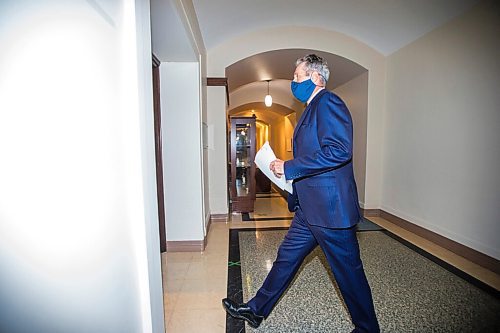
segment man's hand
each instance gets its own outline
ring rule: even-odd
[[[270,169],[274,174],[277,178],[281,178],[282,175],[283,177],[284,171],[284,161],[280,160],[281,159],[277,159],[271,162],[269,167]]]

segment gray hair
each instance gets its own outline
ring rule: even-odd
[[[298,59],[295,64],[296,67],[305,62],[304,70],[305,69],[308,75],[315,71],[319,74],[322,79],[325,86],[329,78],[330,72],[326,60],[314,54],[310,54]]]

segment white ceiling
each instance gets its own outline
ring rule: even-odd
[[[283,26],[299,26],[320,28],[345,34],[365,43],[384,55],[388,55],[401,48],[464,12],[475,4],[479,0],[151,0],[152,50],[161,62],[181,61],[199,61],[191,39],[187,32],[186,17],[180,8],[191,1],[194,9],[203,40],[204,47],[207,51],[219,44],[241,35],[258,30]],[[274,79],[274,95],[281,80],[290,80],[293,73],[295,60],[311,51],[327,59],[332,73],[328,86],[329,90],[349,81],[367,70],[353,62],[337,55],[302,49],[291,49],[261,53],[242,60],[226,68],[226,73],[232,102],[238,93],[242,95],[252,95],[251,89],[262,89],[262,80]],[[240,103],[232,104],[231,108],[239,107]]]
[[[388,55],[447,22],[465,11],[478,1],[473,0],[291,0],[192,0],[196,12],[206,49],[209,50],[218,44],[236,36],[260,29],[282,26],[301,26],[321,28],[346,34],[370,46],[384,55]]]
[[[175,0],[151,0],[150,4],[151,18],[151,28],[152,50],[156,57],[163,62],[185,62],[183,61],[193,62],[198,61],[198,57],[194,50],[190,37],[187,34],[185,24],[179,14],[179,10],[176,6]]]

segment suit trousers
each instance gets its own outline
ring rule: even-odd
[[[271,311],[294,277],[306,256],[319,244],[326,257],[349,312],[356,332],[380,332],[375,312],[370,288],[365,275],[359,252],[359,247],[356,235],[356,228],[340,229],[334,229],[311,225],[307,221],[300,207],[296,211],[288,232],[279,248],[277,257],[270,271],[263,284],[254,297],[248,302],[248,306],[257,314],[267,318]]]

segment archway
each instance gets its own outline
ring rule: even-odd
[[[297,48],[316,50],[344,57],[369,70],[365,77],[367,89],[366,102],[367,106],[366,123],[366,152],[365,185],[360,194],[362,208],[379,208],[382,152],[381,150],[383,135],[382,136],[385,76],[385,57],[370,47],[349,36],[335,32],[315,28],[295,27],[279,27],[250,33],[228,41],[208,51],[207,58],[207,73],[211,76],[225,76],[226,68],[250,56],[269,51]],[[228,213],[227,200],[225,188],[226,182],[224,172],[220,172],[226,162],[225,149],[225,117],[226,109],[224,92],[212,90],[207,92],[207,119],[214,127],[214,135],[215,149],[210,152],[209,163],[209,170],[211,187],[210,205],[212,213]]]

